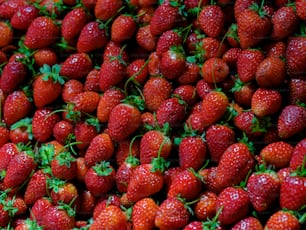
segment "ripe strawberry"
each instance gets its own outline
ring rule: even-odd
[[[269,217],[264,227],[264,229],[275,230],[279,228],[278,226],[282,226],[284,228],[293,230],[297,230],[301,228],[299,221],[296,216],[295,216],[291,213],[287,211],[280,210],[275,212]]]
[[[265,168],[264,165],[259,165],[259,170],[253,173],[252,173],[248,179],[247,184],[247,190],[250,201],[254,209],[259,212],[265,211],[271,208],[271,204],[279,197],[280,185],[280,181],[276,173],[273,171]]]
[[[193,208],[195,216],[196,216],[198,220],[204,221],[209,219],[213,219],[213,218],[216,214],[216,201],[218,196],[214,193],[210,191],[206,191],[201,194],[198,201],[195,204]]]
[[[56,39],[58,39],[60,33],[60,29],[59,28],[51,18],[44,16],[39,16],[32,21],[27,30],[25,37],[24,43],[28,48],[33,49],[44,48],[49,46],[55,43]]]
[[[84,26],[83,27],[78,38],[76,47],[78,52],[81,53],[86,53],[102,48],[107,44],[108,40],[105,27],[94,21],[90,21],[92,22],[89,22]]]
[[[74,127],[73,127],[72,123],[69,122],[64,120],[61,120],[54,125],[53,130],[53,135],[56,140],[57,141],[61,143],[61,144],[65,144],[69,139],[72,134],[73,136],[73,131]]]
[[[306,153],[306,138],[305,138],[301,140],[295,145],[295,146],[291,156],[289,167],[295,170],[299,167],[302,168],[302,167],[306,167],[306,162],[305,164],[304,160]]]
[[[52,136],[53,132],[53,128],[54,126],[60,119],[58,115],[54,113],[52,113],[52,110],[47,108],[40,108],[42,109],[37,109],[34,113],[32,120],[32,130],[34,139],[38,141],[43,142],[47,141]]]
[[[10,138],[9,136],[10,130],[5,126],[1,124],[0,125],[0,148],[4,145],[9,142]]]
[[[111,39],[112,41],[120,43],[127,40],[131,39],[135,33],[137,29],[137,25],[135,19],[130,15],[129,15],[122,14],[117,17],[114,20],[111,26]]]
[[[93,222],[89,228],[89,230],[104,230],[108,229],[119,230],[126,230],[127,228],[127,221],[128,223],[127,217],[120,207],[118,207],[114,205],[108,205],[107,207],[102,210],[98,216]]]
[[[38,224],[36,220],[33,220],[29,218],[22,220],[19,224],[19,221],[15,228],[17,230],[21,230],[34,229],[40,230],[44,229],[40,226]]]
[[[254,230],[263,230],[263,227],[260,221],[256,218],[252,216],[251,216],[243,219],[236,223],[232,228],[232,230],[241,230],[245,229]]]
[[[299,102],[306,103],[306,90],[304,86],[305,86],[306,82],[306,78],[302,77],[298,77],[290,78],[288,83],[289,91],[289,98],[290,104],[296,104]]]
[[[298,17],[295,12],[293,7],[288,6],[284,6],[280,8],[273,14],[272,18],[272,22],[273,26],[272,29],[271,36],[273,39],[280,40],[289,37],[295,30],[299,20]]]
[[[249,8],[241,12],[236,19],[238,28],[238,35],[240,43],[241,48],[245,49],[248,48],[253,47],[259,44],[270,32],[272,25],[271,21],[267,15],[268,14],[263,7],[258,5],[257,3],[253,3]]]
[[[44,223],[42,221],[47,210],[51,207],[53,207],[53,206],[50,199],[45,197],[38,199],[33,205],[31,209],[31,211],[30,215],[31,219],[35,219],[40,226]]]
[[[34,103],[37,108],[41,108],[52,103],[61,95],[62,89],[62,85],[64,84],[64,80],[62,76],[60,75],[59,74],[60,70],[60,66],[58,65],[57,64],[51,67],[45,64],[40,70],[41,74],[41,75],[37,76],[34,81],[32,85],[33,89],[33,95]]]
[[[151,53],[148,58],[148,70],[150,75],[155,76],[161,76],[160,65],[161,58],[157,56],[156,52],[151,52]]]
[[[250,208],[250,201],[247,192],[241,188],[237,187],[228,187],[221,191],[221,192],[218,196],[217,200],[216,201],[216,210],[218,211],[221,209],[220,215],[218,219],[219,220],[221,224],[225,224],[226,225],[235,223],[240,220],[247,215],[248,212]]]
[[[93,68],[87,75],[84,84],[84,90],[87,91],[91,91],[98,92],[100,91],[99,84],[99,78],[100,70],[96,68]]]
[[[51,162],[50,164],[52,173],[54,177],[64,180],[71,180],[75,178],[76,176],[77,168],[75,156],[74,158],[71,153],[67,151],[62,151],[62,152],[55,156]]]
[[[86,25],[87,21],[87,15],[85,9],[81,7],[79,7],[73,9],[65,15],[62,21],[61,29],[61,33],[63,37],[66,41],[69,41],[76,38],[80,33],[83,27]]]
[[[71,79],[66,82],[65,83],[62,90],[62,97],[64,101],[64,102],[69,103],[67,102],[72,102],[73,98],[78,94],[82,92],[83,92],[84,88],[83,84],[78,80],[74,79]]]
[[[243,49],[236,47],[232,47],[234,48],[230,48],[225,52],[224,53],[222,57],[222,58],[227,64],[231,69],[236,69],[236,67],[237,59],[242,50]]]
[[[6,1],[1,1],[0,10],[0,17],[4,19],[10,19],[18,9],[18,8],[23,6],[27,4],[26,1],[22,0],[10,0]]]
[[[10,20],[12,27],[16,29],[22,30],[26,30],[34,19],[39,16],[39,10],[35,7],[32,5],[27,5],[21,6],[13,15]]]
[[[6,143],[2,146],[0,148],[0,171],[4,171],[7,169],[9,162],[13,159],[15,155],[19,154],[20,151],[17,145],[11,142],[7,142],[9,143]]]
[[[216,57],[220,59],[227,49],[226,45],[218,39],[216,38],[208,37],[204,37],[203,39],[202,37],[200,44],[199,42],[199,47],[197,47],[197,51],[203,57],[200,57],[203,59],[216,58]],[[200,62],[202,62],[202,61],[200,58]]]
[[[96,18],[101,20],[106,21],[111,18],[114,17],[119,10],[122,6],[123,5],[123,1],[121,0],[97,0],[97,1],[94,8],[94,14]]]
[[[10,160],[8,165],[7,166],[6,174],[3,180],[3,185],[4,183],[5,188],[13,188],[18,186],[22,184],[28,178],[32,171],[36,168],[37,164],[34,159],[33,152],[27,152],[23,151],[18,154],[14,155],[14,157]]]
[[[156,53],[158,57],[161,57],[163,53],[167,51],[173,46],[177,46],[182,45],[183,41],[180,31],[178,31],[174,29],[170,30],[168,30],[162,33],[158,39],[156,47]]]
[[[13,31],[11,27],[12,26],[7,23],[3,21],[1,21],[0,24],[1,35],[0,38],[0,47],[4,47],[10,45],[12,43],[13,39]]]
[[[152,198],[143,198],[135,203],[132,210],[132,215],[131,219],[133,224],[133,229],[138,230],[150,230],[154,229],[155,225],[154,220],[159,206],[158,205]]]
[[[180,85],[174,89],[173,94],[173,95],[177,96],[181,99],[186,102],[188,106],[192,106],[198,101],[199,97],[197,93],[196,87],[190,84],[182,84]]]
[[[261,87],[275,87],[279,86],[283,83],[286,76],[286,65],[284,61],[279,58],[275,57],[267,57],[261,62],[257,68],[255,77],[257,84]]]
[[[74,109],[81,112],[81,113],[85,113],[90,114],[96,111],[97,109],[100,98],[100,96],[97,92],[91,91],[85,91],[76,95],[72,101],[75,105]]]
[[[179,163],[180,167],[186,169],[191,168],[197,171],[199,169],[202,167],[206,159],[207,155],[207,147],[203,139],[199,136],[186,136],[188,137],[183,137],[180,143],[179,142],[178,151]]]
[[[84,157],[80,157],[80,156],[76,158],[77,169],[76,178],[78,181],[83,182],[84,182],[84,179],[86,174],[88,170],[89,169],[85,163],[85,161]]]
[[[224,81],[227,77],[229,73],[229,67],[225,61],[223,59],[219,58],[209,58],[209,59],[205,61],[202,67],[202,75],[205,81],[209,83],[218,83]]]
[[[133,82],[143,85],[147,80],[149,74],[148,72],[148,68],[147,66],[148,62],[143,59],[137,59],[133,61],[127,66],[127,74],[130,80]]]
[[[92,215],[94,220],[97,219],[97,218],[102,210],[106,208],[107,206],[112,205],[119,207],[120,207],[120,197],[117,195],[112,194],[108,194],[106,197],[102,197],[96,202],[93,213]]]
[[[15,123],[10,127],[9,137],[11,142],[16,143],[22,143],[26,144],[30,142],[33,138],[32,131],[32,119],[27,117],[23,119],[22,119]]]
[[[227,97],[224,92],[218,91],[211,91],[207,93],[203,99],[202,104],[202,111],[203,119],[205,126],[208,126],[214,123],[220,119],[225,113],[229,104],[229,102]]]
[[[195,63],[191,63],[187,61],[186,64],[186,66],[184,72],[178,77],[177,82],[181,85],[188,84],[192,84],[192,85],[196,84],[196,83],[200,78],[200,67]]]
[[[221,33],[223,29],[225,20],[224,14],[221,7],[217,5],[208,5],[204,7],[203,7],[198,17],[199,25],[200,27],[206,35],[213,38],[218,37]]]
[[[141,124],[141,114],[137,107],[124,103],[120,103],[113,108],[110,114],[108,124],[108,133],[113,141],[118,142],[124,140],[137,130]]]
[[[306,70],[306,63],[302,60],[305,60],[306,56],[305,52],[306,36],[295,36],[297,37],[292,37],[288,39],[288,42],[286,52],[286,56],[287,71],[290,76],[294,76],[303,74]]]
[[[239,184],[243,180],[244,180],[249,171],[253,168],[255,162],[250,149],[247,144],[241,142],[237,142],[229,146],[224,152],[220,160],[216,170],[216,183],[221,186],[226,187],[235,185]]]
[[[273,41],[275,42],[271,42],[265,45],[264,47],[266,51],[266,56],[269,57],[275,57],[280,58],[285,57],[286,51],[286,47],[287,45],[282,41]]]
[[[264,60],[264,56],[262,52],[260,50],[248,49],[244,49],[246,50],[242,50],[238,56],[237,61],[237,68],[238,78],[243,82],[248,82],[254,80],[256,77],[256,72],[260,63]]]
[[[180,17],[178,7],[173,6],[169,3],[166,2],[161,4],[156,8],[151,20],[150,25],[150,29],[152,34],[156,36],[161,34],[166,31],[172,29],[177,23]]]
[[[293,136],[298,133],[304,129],[305,129],[306,116],[306,112],[305,108],[302,107],[297,105],[286,105],[282,110],[278,118],[278,122],[277,126],[278,130],[278,134],[281,139],[286,139]]]
[[[206,134],[205,137],[208,150],[210,156],[212,161],[218,163],[225,150],[232,144],[235,142],[235,133],[233,129],[225,125],[220,125],[216,124],[211,126],[206,130]]]
[[[260,155],[261,157],[267,165],[271,165],[276,168],[278,169],[283,168],[289,166],[291,156],[295,148],[288,143],[283,141],[278,141],[267,145],[260,151]]]
[[[58,59],[57,54],[54,49],[50,48],[42,48],[40,49],[39,49],[33,54],[33,58],[35,63],[38,67],[43,67],[44,64],[46,64],[50,66],[56,65],[58,63]]]
[[[60,180],[55,179],[57,178],[51,178],[53,179],[48,179],[47,182],[48,187],[51,189],[50,195],[49,195],[54,205],[64,204],[68,204],[73,205],[74,208],[75,206],[74,201],[77,197],[78,195],[78,191],[74,184]]]
[[[78,197],[76,201],[75,200],[76,210],[76,215],[81,216],[87,216],[92,215],[96,204],[96,198],[87,190],[83,190],[79,191],[78,189]],[[76,224],[77,226],[77,223]]]
[[[77,123],[74,128],[75,139],[78,143],[77,145],[78,149],[83,150],[85,150],[89,145],[92,140],[98,133],[97,127],[93,124],[91,123],[87,120],[88,121],[82,121]]]
[[[233,92],[234,98],[236,103],[237,103],[241,106],[249,108],[251,105],[251,100],[253,95],[257,88],[257,86],[253,81],[244,83],[237,77],[234,81],[234,85],[231,89],[230,91]]]
[[[306,7],[305,1],[301,0],[297,0],[296,3],[296,13],[298,17],[302,20],[305,20],[306,19],[306,15],[305,11]]]
[[[146,25],[145,25],[139,28],[136,33],[136,41],[139,46],[144,49],[148,51],[154,51],[157,45],[157,43],[158,37],[152,35],[150,28],[150,24]]]
[[[90,168],[87,172],[85,176],[85,184],[88,190],[96,197],[98,197],[109,192],[113,187],[115,183],[115,173],[114,168],[108,163],[110,162],[102,161],[98,163]]]
[[[87,149],[84,157],[85,159],[85,164],[89,167],[91,167],[103,160],[107,160],[110,159],[114,152],[114,146],[110,137],[107,133],[101,133],[94,137],[90,143],[90,144]]]
[[[163,201],[160,205],[157,211],[155,219],[155,226],[160,229],[162,230],[171,229],[182,229],[188,222],[190,218],[190,214],[186,207],[186,205],[182,201],[177,198],[171,197],[164,199]]]
[[[122,141],[120,141],[116,147],[115,152],[115,156],[116,162],[118,166],[125,162],[125,161],[129,156],[133,156],[138,158],[139,156],[140,140],[136,137],[131,139],[126,139]]]
[[[236,2],[235,0],[234,9],[234,13],[235,19],[237,19],[241,12],[242,12],[250,7],[254,2],[259,2],[256,0],[246,0],[248,1],[242,0],[237,0]]]

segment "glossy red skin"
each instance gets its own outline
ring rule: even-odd
[[[80,79],[86,77],[88,73],[92,70],[93,64],[88,54],[79,52],[81,53],[72,54],[64,61],[61,67],[60,74],[61,75],[71,79],[71,78],[76,79]]]
[[[200,27],[204,32],[206,34],[210,37],[214,38],[219,36],[224,26],[225,19],[224,14],[221,7],[216,5],[210,5],[203,7],[199,15],[198,21],[199,20]]]

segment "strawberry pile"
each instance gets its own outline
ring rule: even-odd
[[[0,229],[91,229],[125,230],[176,229],[192,230],[211,229],[273,229],[305,230],[306,190],[306,2],[302,0],[291,1],[229,0],[128,0],[0,0]]]

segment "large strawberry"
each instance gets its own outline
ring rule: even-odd
[[[232,228],[232,230],[241,230],[245,228],[249,229],[250,230],[263,230],[263,227],[259,219],[255,217],[251,216],[244,218],[235,224]]]
[[[26,30],[31,23],[35,18],[39,16],[39,10],[35,7],[32,5],[30,5],[26,4],[28,5],[21,6],[13,15],[10,20],[12,27],[16,29],[22,30]]]
[[[76,159],[70,152],[66,151],[62,151],[53,158],[50,164],[52,173],[53,176],[60,179],[67,180],[71,180],[75,178],[76,176],[77,168]]]
[[[281,210],[274,212],[269,218],[266,223],[263,229],[276,230],[279,228],[276,226],[281,226],[284,228],[288,229],[297,230],[301,228],[301,224],[299,222],[298,218],[293,214],[287,211]]]
[[[133,15],[122,14],[115,18],[111,26],[111,39],[112,41],[120,43],[127,40],[132,38],[137,29],[136,19],[131,16]]]
[[[148,51],[154,51],[156,47],[158,38],[157,37],[157,36],[152,35],[150,28],[150,24],[149,24],[139,28],[136,33],[136,41],[139,46],[144,49]]]
[[[94,8],[94,14],[96,18],[102,20],[106,21],[116,15],[123,4],[123,1],[121,0],[98,0],[95,5]]]
[[[194,213],[197,218],[202,221],[204,221],[208,219],[213,219],[216,214],[216,202],[218,195],[210,191],[207,191],[200,194],[199,199],[194,205],[193,207]]]
[[[306,19],[306,15],[305,10],[306,6],[305,1],[301,0],[297,0],[296,3],[296,13],[300,19],[304,20]]]
[[[97,92],[91,91],[85,91],[78,94],[73,98],[72,103],[74,103],[74,109],[75,111],[79,111],[82,113],[89,114],[94,113],[97,109],[100,98],[100,96]]]
[[[76,139],[78,149],[83,150],[87,149],[87,148],[92,140],[98,133],[98,127],[97,127],[95,122],[90,122],[93,120],[85,120],[87,121],[82,121],[77,123],[74,127],[75,141]]]

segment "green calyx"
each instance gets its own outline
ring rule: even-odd
[[[40,68],[40,73],[43,74],[43,78],[41,78],[45,81],[48,81],[50,79],[55,83],[60,83],[58,84],[62,85],[66,82],[65,81],[64,77],[59,74],[60,72],[61,66],[58,64],[56,64],[51,67],[49,65],[45,64]]]
[[[55,149],[53,145],[51,144],[45,144],[41,146],[38,151],[40,165],[44,168],[44,167],[49,166],[53,158],[55,153]]]
[[[58,161],[59,165],[63,166],[64,165],[68,167],[69,169],[71,166],[71,162],[75,162],[76,160],[77,159],[73,157],[70,152],[64,151],[60,153],[54,158]]]
[[[47,181],[47,187],[52,190],[56,193],[58,193],[61,187],[62,189],[66,183],[66,181],[60,179],[55,177],[51,177],[53,178],[47,178],[46,183]]]
[[[32,128],[32,118],[30,118],[26,117],[26,118],[20,120],[15,123],[11,126],[11,130],[14,130],[20,128],[24,130],[24,131],[28,133],[29,140],[32,140],[33,139]]]
[[[113,172],[113,168],[111,167],[110,162],[105,161],[101,161],[101,162],[96,164],[96,165],[92,167],[94,171],[95,171],[98,176],[108,176]]]

